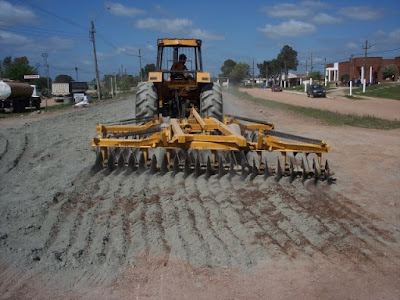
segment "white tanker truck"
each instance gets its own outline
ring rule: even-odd
[[[25,82],[20,82],[8,80],[0,80],[0,111],[5,112],[6,110],[10,110],[14,113],[19,113],[23,112],[28,108],[33,108],[40,109],[41,99],[39,94],[35,85],[31,85]]]

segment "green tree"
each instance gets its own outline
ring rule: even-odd
[[[248,64],[241,62],[237,62],[239,63],[236,63],[233,69],[230,73],[229,79],[235,84],[239,84],[241,82],[247,77],[249,77],[250,71],[250,67]]]
[[[266,77],[267,74],[268,76],[268,78],[274,78],[278,77],[281,72],[281,67],[278,61],[279,60],[274,59],[273,60],[267,61],[263,61],[263,63],[259,64],[257,64],[258,69],[259,67],[260,76],[262,77]],[[265,73],[269,72],[268,73],[268,74]]]
[[[396,75],[399,71],[397,66],[393,64],[389,65],[385,65],[382,71],[382,75],[384,79],[389,78],[391,78]]]
[[[59,74],[61,75],[56,76],[54,82],[57,83],[69,83],[74,80],[71,76],[63,74]]]
[[[345,83],[348,82],[349,82],[350,78],[350,75],[347,73],[345,73],[341,75],[341,81]]]
[[[277,59],[280,65],[285,72],[286,76],[288,74],[288,70],[297,70],[298,62],[297,55],[297,51],[296,51],[291,47],[287,45],[284,45],[277,57]]]
[[[157,69],[156,68],[155,64],[146,64],[144,68],[142,68],[142,72],[143,80],[146,81],[148,77],[149,72],[153,72]]]
[[[323,77],[320,71],[314,71],[309,73],[309,77],[313,79],[314,80],[320,81],[324,78]]]
[[[24,76],[25,75],[34,75],[38,74],[37,69],[29,65],[29,61],[26,56],[16,58],[12,61],[11,56],[8,57],[4,58],[2,72],[4,72],[4,77],[9,79],[21,81],[25,81]]]
[[[231,74],[235,67],[237,63],[231,59],[227,59],[229,60],[226,60],[221,68],[222,73],[218,76],[222,77],[226,77],[230,78]]]
[[[129,75],[122,75],[120,79],[120,87],[122,91],[129,91],[132,86],[133,88],[133,76]]]

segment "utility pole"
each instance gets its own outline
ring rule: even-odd
[[[266,64],[266,85],[268,88],[268,64]]]
[[[310,72],[314,71],[313,70],[313,59],[312,54],[311,52],[310,65]]]
[[[365,53],[364,68],[364,78],[365,80],[367,61],[368,49],[372,48],[370,47],[372,46],[368,46],[368,40],[365,41],[365,46],[362,47],[363,50],[364,48]]]
[[[95,39],[95,30],[94,23],[95,22],[91,21],[91,27],[90,34],[91,40],[93,44],[93,48],[95,65],[95,71],[96,77],[97,89],[98,99],[101,100],[101,92],[99,74],[98,67],[96,50]]]
[[[255,76],[254,73],[255,75],[254,64],[254,58],[253,60],[253,77],[252,86],[254,86],[255,82]]]
[[[50,95],[49,78],[49,66],[47,61],[48,53],[42,53],[42,57],[44,58],[44,66],[46,70],[47,82],[47,89],[48,95],[46,96]],[[47,96],[46,98],[46,108],[47,106]]]
[[[78,81],[78,67],[75,67],[76,77],[76,81]]]
[[[306,78],[308,75],[308,61],[306,58]]]
[[[326,69],[327,62],[326,64],[326,62],[327,60],[325,56],[324,61],[324,85],[327,86],[327,82]]]
[[[142,67],[141,52],[139,48],[138,51],[139,62],[140,72],[140,79],[142,83],[143,80]]]

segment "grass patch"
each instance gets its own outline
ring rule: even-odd
[[[355,127],[379,129],[387,130],[400,128],[400,121],[393,121],[379,118],[372,116],[360,116],[352,114],[342,114],[340,113],[312,108],[297,106],[279,102],[257,98],[236,89],[230,89],[229,92],[236,96],[247,99],[271,108],[293,112],[299,115],[320,120],[325,124],[339,126],[347,125]]]
[[[400,100],[400,83],[383,83],[379,84],[365,87],[367,88],[365,93],[362,92],[362,88],[357,88],[353,90],[354,93],[359,95],[363,95],[372,97],[383,98],[398,100]]]

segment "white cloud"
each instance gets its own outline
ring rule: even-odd
[[[2,50],[11,51],[15,54],[16,53],[26,53],[27,49],[31,52],[39,52],[43,51],[50,52],[55,52],[69,50],[73,49],[75,45],[75,41],[68,39],[61,38],[56,36],[45,39],[40,39],[40,41],[35,38],[28,37],[10,32],[6,31],[0,30],[0,46],[2,46]]]
[[[327,5],[327,4],[322,2],[316,1],[304,1],[300,4],[306,6],[319,7],[317,8],[326,7]]]
[[[258,28],[258,31],[263,32],[267,36],[272,38],[285,37],[296,37],[310,34],[315,32],[316,28],[314,25],[300,21],[291,20],[287,22],[284,22],[278,25],[272,25],[268,24],[262,28]]]
[[[129,46],[123,46],[116,49],[116,51],[112,54],[114,55],[125,54],[133,56],[136,56],[140,53],[138,53],[138,48]]]
[[[265,7],[261,8],[261,12],[263,12],[272,17],[289,18],[303,18],[308,16],[312,13],[312,9],[308,7],[301,6],[296,4],[286,3],[281,3],[270,7]]]
[[[154,7],[156,13],[160,15],[164,15],[165,16],[170,15],[170,12],[162,6],[158,4],[157,3]]]
[[[19,46],[24,45],[31,42],[32,41],[28,38],[24,36],[17,34],[15,34],[11,32],[0,30],[0,45],[4,45]]]
[[[33,11],[27,8],[20,6],[13,5],[10,3],[6,1],[0,1],[0,25],[12,25],[26,23],[30,23],[36,20],[36,16]]]
[[[336,18],[325,13],[317,13],[312,19],[313,22],[321,24],[337,24],[342,22],[343,21],[339,18]]]
[[[376,32],[373,36],[374,41],[377,43],[383,44],[387,44],[391,43],[392,44],[396,44],[400,43],[400,28],[397,28],[392,31],[393,32],[388,32],[380,31]]]
[[[354,50],[359,49],[361,48],[360,44],[357,44],[353,42],[349,42],[345,45],[345,49],[346,48],[350,50]]]
[[[138,21],[135,23],[135,27],[141,29],[151,30],[166,33],[174,33],[183,32],[192,27],[193,23],[188,19],[182,19],[178,18],[172,19],[161,19],[147,18]]]
[[[384,10],[382,9],[378,9],[367,6],[359,6],[357,7],[347,7],[339,9],[338,13],[344,16],[359,20],[375,20],[381,18],[383,15]]]
[[[46,40],[41,43],[45,50],[46,49],[50,49],[53,51],[60,51],[73,49],[75,46],[75,42],[74,40],[61,38],[57,36],[56,36],[49,38],[46,42]]]
[[[166,19],[162,19],[146,18],[147,19],[138,20],[134,25],[136,28],[154,31],[171,34],[179,34],[183,36],[193,37],[202,39],[207,40],[223,40],[226,38],[224,36],[219,34],[210,32],[205,30],[193,27],[193,23],[191,20],[183,18]]]
[[[190,35],[197,38],[207,40],[224,40],[225,38],[224,36],[217,34],[211,33],[201,29],[195,28],[190,31]]]
[[[132,17],[143,14],[146,12],[142,10],[137,8],[124,6],[124,5],[120,3],[110,2],[106,4],[110,9],[110,13],[117,16],[128,17]]]

